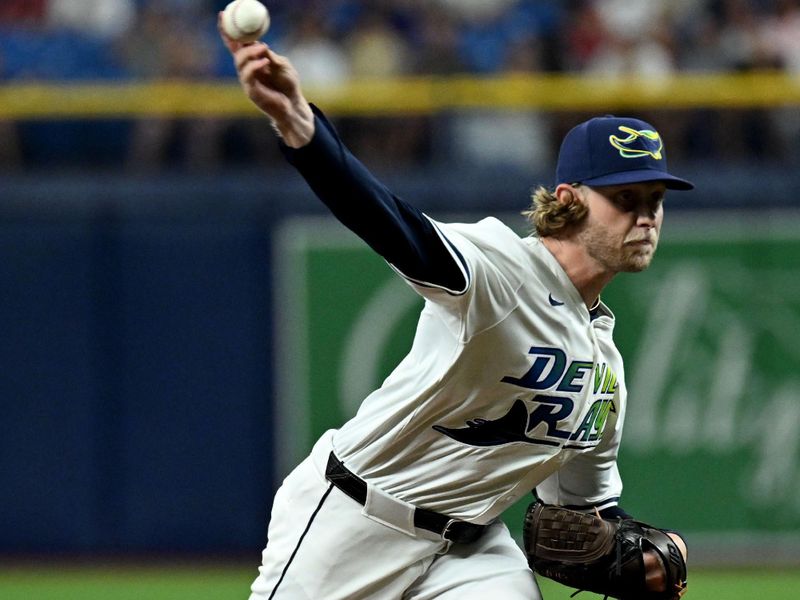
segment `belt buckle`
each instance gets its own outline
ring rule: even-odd
[[[451,526],[458,523],[460,520],[452,518],[448,520],[448,521],[442,531],[441,535],[443,539],[450,541],[455,541],[454,539],[448,536]]]

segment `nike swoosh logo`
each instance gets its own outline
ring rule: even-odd
[[[548,299],[550,305],[555,307],[564,305],[564,302],[559,301],[554,299],[551,294],[549,294]]]

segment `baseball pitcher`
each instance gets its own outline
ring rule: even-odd
[[[364,399],[356,416],[322,436],[306,459],[285,480],[275,496],[262,565],[252,587],[251,600],[471,599],[540,600],[535,573],[577,588],[628,600],[680,598],[686,587],[686,546],[679,535],[635,520],[618,506],[623,484],[616,463],[627,402],[623,363],[612,337],[615,317],[599,295],[617,273],[647,269],[658,244],[666,189],[691,190],[692,184],[668,173],[662,139],[652,126],[634,118],[598,117],[570,130],[560,147],[554,188],[538,188],[526,213],[534,233],[522,238],[494,217],[470,224],[438,222],[394,195],[349,152],[324,114],[306,101],[292,63],[262,43],[240,44],[221,34],[235,62],[242,87],[251,101],[272,120],[285,156],[334,215],[379,254],[425,301],[411,349],[381,386]],[[533,490],[536,496],[525,517],[524,549],[517,544],[499,517],[505,509]]]

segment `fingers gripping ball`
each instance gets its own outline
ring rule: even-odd
[[[523,537],[529,564],[536,573],[555,580],[565,585],[623,600],[678,600],[686,590],[686,564],[674,541],[663,531],[635,520],[607,521],[598,516],[535,502],[529,507],[525,517]],[[652,553],[660,565],[662,586],[658,589],[651,589],[647,576],[645,553]]]
[[[266,7],[257,0],[235,0],[226,6],[222,15],[222,28],[226,35],[236,41],[245,43],[258,40],[266,33],[270,25],[270,16]]]

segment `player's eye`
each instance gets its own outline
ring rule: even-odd
[[[632,193],[628,190],[617,193],[614,197],[614,201],[621,209],[625,210],[629,210],[633,207],[635,203],[635,199]]]

